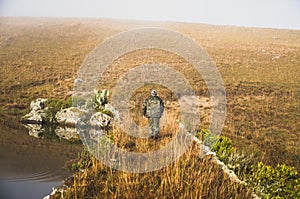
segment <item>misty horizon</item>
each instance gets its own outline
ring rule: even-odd
[[[290,29],[300,29],[300,1],[294,0],[285,1],[281,0],[267,0],[262,2],[257,0],[249,1],[230,0],[225,2],[217,0],[207,1],[201,1],[190,0],[186,1],[174,0],[165,0],[160,2],[159,0],[146,1],[136,0],[128,0],[124,1],[116,0],[107,1],[101,0],[74,1],[66,0],[61,1],[57,0],[47,0],[43,1],[33,0],[0,0],[0,16],[5,17],[27,17],[72,18],[98,18],[145,21],[178,22],[197,23],[219,25],[225,25],[249,27],[271,28]]]

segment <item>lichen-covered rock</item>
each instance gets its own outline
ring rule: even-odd
[[[87,119],[88,115],[87,112],[81,110],[75,107],[69,107],[71,108],[62,109],[61,111],[57,112],[55,117],[57,122],[60,124],[65,125],[74,126],[78,124],[79,125],[80,125],[84,124]]]
[[[110,126],[112,121],[119,121],[120,116],[118,111],[114,107],[109,104],[105,104],[103,112],[97,112],[93,114],[79,108],[73,107],[62,109],[53,115],[54,119],[49,121],[47,113],[48,113],[50,107],[46,107],[47,99],[43,99],[39,98],[31,102],[30,107],[31,111],[21,119],[29,131],[29,134],[34,137],[41,138],[48,132],[47,128],[50,125],[54,125],[50,128],[55,128],[55,133],[59,138],[71,141],[76,141],[80,140],[78,128],[74,128],[78,125],[83,127],[88,126],[93,127],[90,129],[90,133],[93,140],[103,136]]]
[[[93,114],[90,119],[90,125],[94,127],[100,127],[105,128],[103,127],[108,127],[108,126],[110,123],[112,119],[111,117],[107,115],[102,113],[103,112],[98,112],[94,114]]]
[[[106,110],[112,113],[113,119],[116,121],[120,121],[120,115],[118,111],[110,104],[105,104],[105,110]]]
[[[46,104],[47,99],[46,99],[39,98],[31,102],[30,107],[30,112],[21,118],[21,120],[23,123],[34,124],[40,124],[46,121],[46,116],[47,116],[45,111],[48,109],[45,106],[45,102]]]
[[[31,111],[36,111],[45,109],[46,105],[45,107],[45,104],[47,100],[48,99],[39,98],[31,102],[30,107]]]
[[[37,111],[32,111],[24,116],[22,119],[23,122],[30,124],[40,124],[46,121],[46,114],[44,110],[41,110]]]

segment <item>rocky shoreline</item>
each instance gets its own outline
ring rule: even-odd
[[[60,139],[64,139],[70,141],[80,141],[79,132],[76,126],[78,125],[82,126],[87,125],[99,130],[101,132],[110,127],[114,117],[118,117],[118,112],[109,104],[105,104],[103,112],[96,112],[92,114],[78,108],[74,107],[63,108],[57,112],[56,112],[54,116],[50,116],[48,111],[50,107],[47,106],[47,99],[39,98],[31,102],[30,107],[30,112],[21,118],[22,123],[29,131],[29,135],[38,138],[43,138],[47,128],[52,128],[51,129]],[[50,121],[50,119],[48,118],[53,117]]]
[[[102,112],[95,112],[92,114],[87,111],[81,109],[76,107],[72,107],[62,108],[54,114],[49,112],[50,107],[47,104],[48,99],[38,98],[30,103],[30,112],[21,118],[21,122],[28,130],[29,135],[33,137],[41,139],[45,138],[48,132],[46,131],[52,131],[53,134],[61,140],[66,140],[70,142],[80,142],[81,140],[79,134],[80,130],[75,127],[80,126],[88,126],[94,129],[93,133],[98,135],[90,135],[90,139],[96,139],[100,136],[104,135],[106,130],[110,128],[112,123],[119,118],[119,113],[109,104],[104,104]],[[58,192],[62,192],[66,187],[72,180],[73,176],[70,176],[63,181],[61,186],[52,188],[52,192],[48,195],[43,198],[48,199],[53,195]],[[51,119],[49,118],[54,117]]]

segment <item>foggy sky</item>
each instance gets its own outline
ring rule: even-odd
[[[300,29],[300,0],[0,0],[0,16],[23,16],[46,17],[92,17],[147,20],[164,21],[175,21],[192,22],[226,25],[232,25],[256,27],[289,28],[287,29]]]

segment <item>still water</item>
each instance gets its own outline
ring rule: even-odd
[[[0,120],[0,199],[40,199],[52,192],[52,188],[61,185],[63,180],[72,174],[67,167],[68,163],[73,159],[77,157],[78,152],[82,150],[82,144],[71,144],[65,141],[60,141],[56,139],[40,139],[29,136],[28,130],[24,127],[15,119],[2,117]]]

